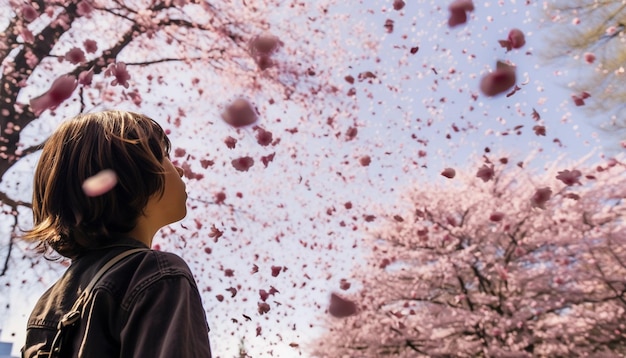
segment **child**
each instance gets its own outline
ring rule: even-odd
[[[26,342],[22,350],[23,357],[47,357],[62,316],[66,314],[99,269],[112,258],[127,250],[141,248],[146,249],[127,257],[113,266],[91,290],[93,298],[87,302],[79,320],[62,346],[61,357],[211,357],[207,323],[199,292],[189,268],[183,260],[174,254],[150,250],[153,237],[160,228],[183,218],[186,214],[186,194],[181,169],[174,166],[169,158],[170,143],[162,128],[152,119],[136,113],[117,111],[84,114],[63,123],[52,135],[45,144],[35,172],[33,202],[34,227],[25,233],[24,239],[37,242],[40,249],[48,255],[52,250],[73,261],[64,275],[39,299],[28,321]],[[101,189],[97,188],[99,175]]]

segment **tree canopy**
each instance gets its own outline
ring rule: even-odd
[[[625,163],[613,160],[597,165],[578,163],[564,170],[560,161],[547,164],[547,169],[536,172],[525,167],[531,162],[508,163],[508,158],[490,156],[473,171],[446,169],[438,181],[409,187],[395,210],[377,213],[383,222],[370,232],[368,264],[357,268],[348,281],[360,289],[341,293],[333,319],[328,320],[329,331],[317,343],[317,356],[329,357],[352,356],[525,356],[622,355],[626,353],[626,334],[623,318],[626,313],[626,225],[624,221],[626,189]]]

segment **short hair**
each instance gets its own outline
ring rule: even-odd
[[[25,240],[38,242],[38,247],[42,253],[50,253],[50,248],[67,258],[75,258],[84,250],[113,244],[116,240],[133,229],[151,197],[163,194],[165,181],[163,162],[164,157],[169,155],[171,144],[161,126],[151,118],[137,113],[120,111],[105,111],[96,113],[83,114],[63,122],[45,143],[35,171],[32,202],[34,227],[21,236]],[[82,188],[83,181],[106,169],[113,170],[117,176],[117,183],[110,191],[98,196],[87,196]]]

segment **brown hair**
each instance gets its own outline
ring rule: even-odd
[[[53,249],[64,257],[75,258],[82,250],[114,243],[117,238],[132,230],[151,196],[164,194],[164,169],[162,162],[170,149],[170,142],[160,125],[152,119],[137,113],[118,111],[106,111],[80,115],[63,123],[51,136],[45,144],[35,172],[32,200],[34,227],[22,236],[25,240],[37,241],[42,252],[48,252]],[[105,169],[111,169],[117,174],[117,184],[109,191],[96,197],[86,196],[82,189],[83,181]]]

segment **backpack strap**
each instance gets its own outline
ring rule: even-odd
[[[91,292],[94,287],[105,273],[120,261],[129,256],[142,251],[149,251],[149,249],[143,248],[138,248],[125,251],[117,255],[111,259],[103,266],[98,270],[76,301],[69,312],[62,317],[58,324],[57,331],[50,350],[49,357],[51,358],[60,356],[62,344],[66,339],[65,335],[68,329],[76,324],[83,316],[83,308],[86,303],[90,301],[92,297]]]

